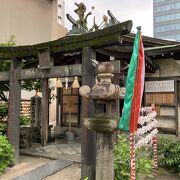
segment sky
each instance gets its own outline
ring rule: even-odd
[[[137,32],[136,27],[141,25],[142,29],[142,34],[148,36],[153,36],[153,0],[65,0],[65,13],[69,13],[76,21],[78,18],[77,14],[74,13],[74,9],[76,9],[76,7],[73,2],[83,2],[86,6],[86,13],[90,12],[92,6],[95,6],[95,8],[92,16],[88,18],[89,28],[93,27],[92,26],[94,15],[96,18],[96,24],[101,24],[103,15],[107,15],[107,10],[111,10],[111,11],[116,18],[121,22],[128,20],[132,20],[133,22],[133,26],[132,31]],[[71,24],[65,17],[65,26],[69,29],[71,29]]]

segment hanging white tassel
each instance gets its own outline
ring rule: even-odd
[[[65,87],[67,90],[68,86],[68,78],[66,76],[65,81]]]

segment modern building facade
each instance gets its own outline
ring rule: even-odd
[[[33,44],[48,41],[57,39],[65,35],[66,31],[64,27],[64,0],[8,0],[0,0],[0,21],[1,25],[0,32],[0,42],[6,42],[14,33],[17,44],[18,45]]]
[[[153,23],[154,37],[165,39],[172,40],[180,41],[180,0],[153,0]]]

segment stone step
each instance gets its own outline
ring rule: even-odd
[[[56,160],[55,160],[49,163],[39,167],[24,174],[20,176],[16,176],[18,177],[11,179],[14,180],[40,180],[59,171],[60,170],[61,170],[70,165],[74,163],[71,161],[58,159]]]

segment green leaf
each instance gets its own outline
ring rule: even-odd
[[[13,154],[14,149],[10,143],[9,145],[9,143],[6,136],[0,135],[0,174],[2,174],[2,173],[9,164],[9,163],[14,161]]]

